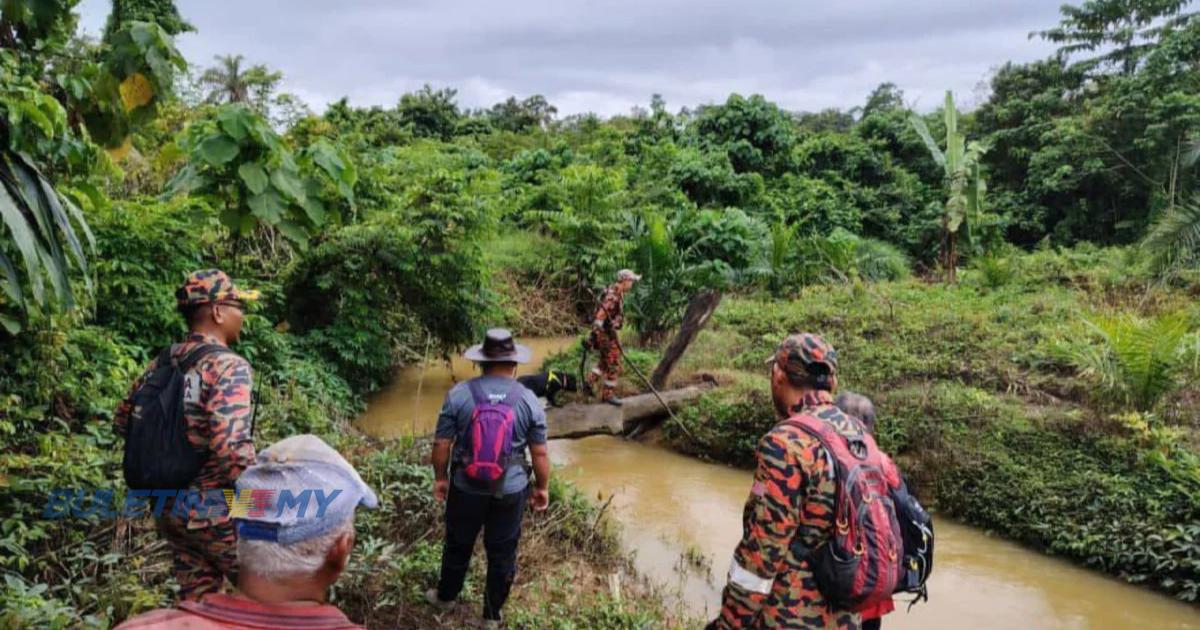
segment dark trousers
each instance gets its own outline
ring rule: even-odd
[[[873,618],[875,619],[863,620],[861,626],[861,630],[881,630],[881,618]]]
[[[446,509],[446,535],[437,597],[442,601],[456,600],[462,588],[469,566],[475,542],[482,527],[484,535],[484,544],[488,563],[484,600],[483,615],[485,619],[500,619],[500,611],[507,599],[517,570],[517,553],[523,515],[529,488],[497,498],[493,495],[480,495],[461,491],[451,483]]]

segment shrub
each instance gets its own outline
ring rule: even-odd
[[[202,206],[186,199],[167,203],[127,202],[115,204],[92,219],[100,254],[95,262],[96,274],[102,280],[97,284],[95,321],[99,325],[115,330],[149,350],[162,347],[178,339],[186,328],[175,308],[174,292],[191,271],[211,266],[213,249],[221,233],[215,222]]]

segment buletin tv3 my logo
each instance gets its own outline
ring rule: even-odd
[[[113,489],[104,488],[66,489],[51,490],[41,515],[46,519],[102,517],[103,518],[152,516],[159,517],[168,511],[182,516],[189,515],[193,518],[214,518],[226,516],[242,518],[282,517],[286,512],[301,518],[322,516],[343,490],[307,489],[297,492],[292,490],[246,489],[239,491],[231,489],[197,490],[129,490],[122,499]]]

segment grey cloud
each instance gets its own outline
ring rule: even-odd
[[[1056,3],[1045,0],[850,0],[830,2],[807,0],[686,0],[597,2],[543,0],[499,2],[344,0],[339,4],[307,0],[180,0],[180,10],[200,31],[180,38],[180,47],[193,63],[207,65],[215,54],[238,53],[286,72],[286,88],[304,96],[316,108],[345,95],[357,104],[393,104],[401,93],[427,83],[458,88],[463,106],[486,106],[509,95],[543,94],[565,114],[582,112],[621,113],[661,92],[673,108],[723,100],[731,92],[759,92],[792,110],[857,106],[877,83],[892,80],[920,103],[933,106],[947,87],[967,96],[991,69],[1009,60],[1022,61],[1043,57],[1053,50],[1043,42],[1027,40],[1027,32],[1051,26],[1057,19]],[[83,0],[84,23],[97,31],[108,9],[106,0]]]

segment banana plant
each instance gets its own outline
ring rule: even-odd
[[[981,160],[987,149],[986,145],[978,141],[967,142],[964,135],[958,130],[958,113],[954,103],[952,92],[947,91],[944,104],[945,140],[945,150],[938,146],[924,120],[914,113],[910,118],[912,126],[924,142],[935,162],[943,168],[947,196],[942,215],[943,234],[941,260],[948,282],[955,282],[958,256],[958,243],[960,234],[965,242],[970,243],[970,226],[981,221],[983,213],[986,183],[981,171]]]

